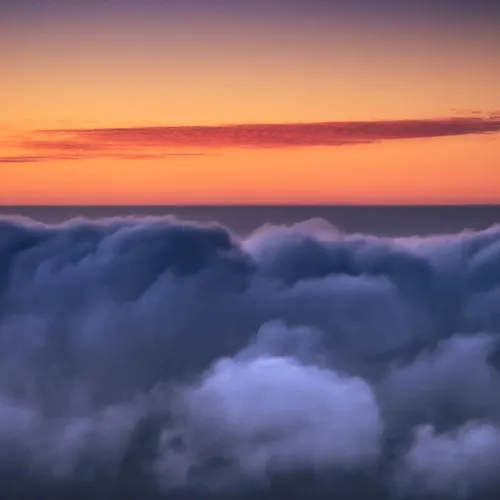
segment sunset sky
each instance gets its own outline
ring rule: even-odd
[[[0,58],[3,68],[0,84],[0,204],[295,204],[421,204],[500,203],[500,2],[496,0],[18,0],[0,4]]]

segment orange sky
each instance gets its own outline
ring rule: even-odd
[[[500,66],[497,59],[500,46],[500,29],[486,17],[454,18],[424,12],[422,19],[357,14],[346,9],[333,12],[281,10],[281,2],[270,2],[276,8],[258,7],[221,7],[210,11],[195,0],[159,6],[154,0],[146,0],[141,7],[115,3],[116,11],[99,10],[92,0],[83,10],[35,11],[34,2],[23,0],[26,10],[11,10],[0,23],[0,60],[7,61],[8,73],[1,83],[0,154],[0,204],[77,204],[339,203],[500,203],[500,127],[496,115],[500,109]],[[214,128],[197,133],[193,126],[214,126],[224,124],[262,124],[261,138],[221,140],[214,138]],[[422,127],[435,127],[440,120],[451,123],[458,117],[487,120],[480,133],[466,123],[444,133],[420,133]],[[287,123],[314,124],[318,122],[335,123],[326,140],[308,127],[293,133]],[[174,141],[163,136],[144,139],[146,127],[154,127],[168,135],[173,127],[181,127]],[[417,120],[417,134],[403,132],[407,120]],[[343,137],[344,122],[355,122],[356,132]],[[118,128],[121,132],[103,143],[102,131]],[[361,131],[367,122],[375,124],[367,139]],[[266,124],[280,124],[278,141]],[[85,129],[99,129],[101,135],[85,135]]]

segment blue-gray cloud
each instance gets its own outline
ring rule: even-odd
[[[432,238],[387,239],[347,235],[313,225],[265,228],[241,241],[220,225],[205,226],[163,218],[118,218],[95,221],[75,220],[52,227],[24,219],[0,219],[0,447],[0,471],[4,494],[10,498],[249,498],[415,498],[496,498],[500,490],[500,381],[498,348],[500,283],[500,228]]]

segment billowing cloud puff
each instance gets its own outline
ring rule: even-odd
[[[287,357],[264,357],[249,361],[220,360],[199,386],[193,389],[189,395],[190,410],[196,418],[206,418],[214,426],[208,433],[212,439],[219,434],[223,441],[227,440],[239,468],[252,473],[261,473],[266,470],[294,468],[321,468],[329,465],[351,467],[376,457],[381,424],[375,399],[370,388],[364,381],[354,378],[344,378],[330,371],[313,366],[304,366]]]
[[[500,430],[492,424],[476,422],[472,422],[463,426],[453,433],[448,433],[439,435],[432,426],[420,427],[416,433],[415,440],[404,459],[404,468],[397,479],[410,491],[417,497],[428,494],[438,497],[444,495],[462,498],[466,498],[472,493],[485,493],[498,479],[498,466],[500,459]]]
[[[242,241],[219,225],[203,226],[167,218],[118,218],[90,222],[83,219],[49,227],[26,219],[0,219],[0,475],[4,496],[38,498],[313,498],[385,499],[430,498],[463,499],[496,498],[500,494],[499,463],[500,389],[498,337],[500,318],[498,311],[500,229],[428,238],[386,239],[340,233],[317,221],[286,228],[266,227]]]

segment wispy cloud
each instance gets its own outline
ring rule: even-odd
[[[36,156],[32,155],[22,155],[0,156],[0,164],[29,163],[68,160],[78,160],[101,159],[109,158],[113,159],[134,160],[163,159],[190,156],[199,156],[204,154],[202,153],[125,153],[116,152],[112,153],[95,153],[97,152],[70,154],[64,154],[59,151],[55,150],[54,154],[49,154]]]
[[[412,139],[495,133],[500,131],[500,115],[493,113],[485,116],[450,117],[435,119],[376,121],[263,124],[245,124],[214,126],[165,126],[143,127],[41,130],[33,131],[17,141],[16,147],[21,148],[26,154],[10,158],[2,157],[0,162],[42,161],[64,159],[87,159],[106,158],[129,159],[159,159],[174,156],[199,155],[211,150],[231,148],[287,148],[292,147],[339,146],[370,143],[387,140]]]
[[[20,155],[16,156],[4,156],[0,157],[0,163],[29,163],[47,161],[53,158],[50,157],[40,156],[27,156]]]

